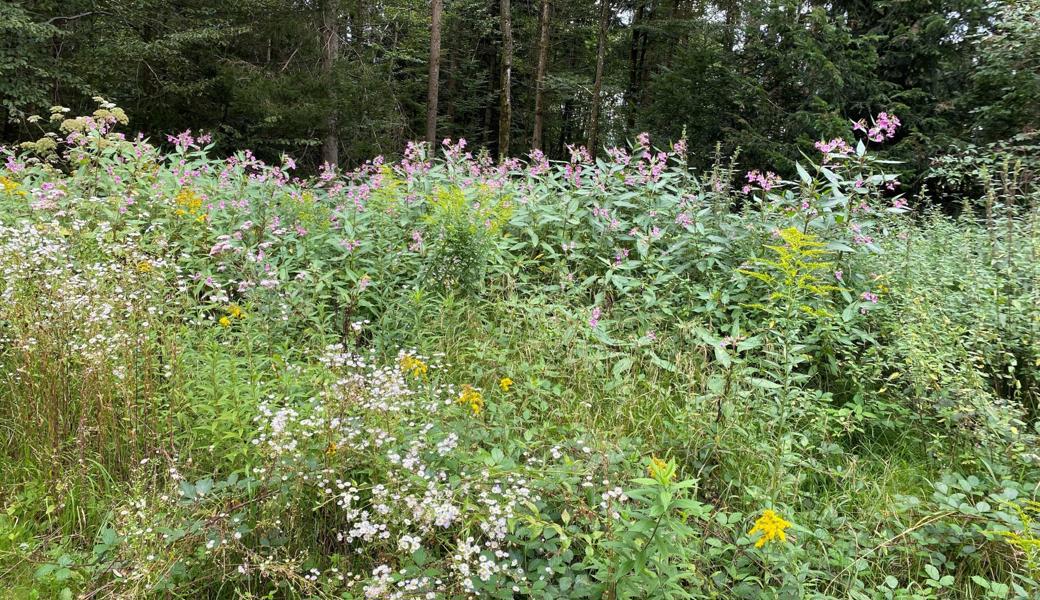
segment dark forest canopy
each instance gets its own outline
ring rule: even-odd
[[[486,147],[493,155],[526,153],[532,146],[537,121],[546,155],[563,158],[568,143],[618,145],[644,130],[659,144],[687,135],[694,167],[712,160],[717,142],[726,154],[740,149],[742,163],[790,172],[800,151],[847,130],[849,122],[884,110],[897,114],[906,127],[891,152],[918,174],[936,152],[958,144],[993,142],[1036,127],[1038,120],[1038,38],[1035,12],[1022,4],[974,0],[787,1],[697,0],[264,0],[26,0],[0,5],[0,141],[11,142],[33,136],[22,118],[57,104],[86,113],[98,94],[126,109],[137,128],[156,138],[188,128],[213,132],[220,151],[250,148],[268,159],[287,152],[312,167],[331,157],[348,167],[380,154],[396,155],[408,140],[427,138],[431,91],[436,92],[435,137],[467,138],[471,148]],[[431,69],[432,4],[441,5],[439,69]],[[438,73],[436,90],[428,89],[429,73]]]

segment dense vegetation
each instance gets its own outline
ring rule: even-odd
[[[1040,2],[937,0],[14,0],[0,6],[0,599],[676,599],[1034,599],[1040,597],[1040,220]]]
[[[577,145],[558,163],[535,151],[524,161],[469,154],[464,140],[409,145],[400,160],[299,177],[291,157],[267,164],[246,151],[214,158],[209,136],[171,135],[167,152],[144,138],[124,135],[125,112],[105,102],[90,116],[76,117],[59,107],[31,124],[50,133],[4,154],[0,175],[0,498],[0,587],[13,598],[1032,598],[1040,580],[1038,414],[1040,398],[1040,199],[1015,151],[990,148],[941,160],[943,175],[966,191],[956,218],[906,201],[892,165],[876,153],[901,135],[901,118],[889,113],[847,124],[845,134],[805,147],[791,178],[740,168],[721,155],[704,171],[689,169],[686,139],[657,150],[645,133],[598,161]]]
[[[135,128],[155,138],[185,129],[212,131],[219,154],[248,149],[269,163],[288,152],[311,174],[325,161],[356,167],[377,154],[396,157],[411,139],[467,138],[474,149],[487,147],[494,158],[540,148],[552,159],[568,159],[567,144],[582,141],[594,154],[646,131],[662,143],[687,137],[692,165],[709,169],[717,142],[728,156],[739,147],[747,165],[769,167],[786,177],[795,177],[794,160],[814,141],[842,135],[848,123],[886,110],[900,115],[904,127],[886,148],[901,162],[903,184],[917,191],[926,182],[929,158],[951,146],[986,145],[1040,127],[1040,62],[1037,0],[771,0],[440,0],[438,69],[431,69],[431,2],[413,0],[16,0],[0,4],[0,143],[35,139],[36,131],[18,119],[63,104],[78,114],[93,111],[91,96],[102,95],[134,114]],[[433,134],[424,125],[432,110]],[[428,102],[430,87],[440,102]]]

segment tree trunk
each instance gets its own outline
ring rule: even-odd
[[[600,0],[601,6],[599,26],[595,77],[592,94],[591,111],[589,123],[588,149],[591,154],[597,155],[599,139],[599,125],[602,85],[607,34],[610,12],[610,0]]]
[[[532,137],[532,149],[542,149],[543,143],[544,111],[544,91],[548,57],[549,41],[549,27],[550,9],[549,0],[541,0],[540,33],[538,45],[538,54],[535,87],[535,103],[534,126]]]
[[[339,51],[339,41],[338,22],[339,0],[324,0],[322,8],[321,23],[322,52],[321,63],[321,69],[328,91],[330,102],[325,124],[325,135],[322,146],[322,158],[323,162],[337,167],[339,160],[339,143],[337,129],[335,78],[334,68]]]
[[[725,51],[732,52],[735,44],[737,23],[740,17],[740,12],[741,8],[738,0],[731,0],[725,10],[725,24],[724,37]]]
[[[500,0],[500,11],[502,42],[502,57],[500,79],[500,97],[499,136],[498,149],[500,157],[505,157],[509,156],[510,142],[511,114],[512,103],[511,98],[511,75],[513,55],[513,42],[511,24],[510,0]]]
[[[436,148],[437,103],[438,105],[441,38],[441,23],[443,4],[443,0],[432,0],[432,11],[428,84],[426,135],[426,140],[432,147]]]
[[[459,70],[459,57],[460,53],[449,44],[446,52],[448,59],[447,69],[445,75],[445,89],[447,101],[445,108],[445,112],[446,122],[450,124],[456,123],[456,118],[458,100]],[[447,135],[453,135],[454,129]]]
[[[646,7],[646,0],[641,0],[635,7],[631,29],[631,39],[629,55],[629,82],[625,97],[627,109],[626,126],[630,133],[635,126],[636,108],[638,104],[637,100],[639,93],[639,65],[640,49],[646,33],[642,29]]]
[[[636,74],[637,80],[636,89],[637,91],[636,102],[633,108],[638,109],[644,104],[650,75],[650,70],[652,55],[650,51],[652,46],[658,46],[661,44],[655,44],[655,40],[648,30],[644,29],[642,36],[636,63]],[[644,18],[647,24],[652,26],[657,17],[652,6],[650,10],[644,14]]]

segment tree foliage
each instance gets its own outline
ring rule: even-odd
[[[885,109],[896,112],[907,126],[890,153],[906,162],[904,175],[922,175],[928,157],[953,144],[991,142],[1037,126],[1039,37],[1035,2],[1007,4],[981,0],[697,1],[689,0],[559,1],[551,2],[546,68],[542,84],[542,145],[549,157],[566,158],[568,144],[596,137],[597,152],[647,130],[658,139],[689,138],[692,166],[708,166],[717,142],[725,154],[740,150],[745,161],[791,175],[798,147],[845,129],[850,122]],[[268,159],[290,152],[304,165],[320,165],[322,141],[334,134],[342,163],[356,165],[377,154],[394,154],[426,132],[431,13],[429,2],[416,0],[201,0],[108,2],[25,0],[0,7],[0,74],[5,142],[28,135],[19,119],[55,104],[84,109],[95,94],[111,99],[135,114],[135,125],[157,139],[184,128],[213,131],[223,152],[247,148]],[[512,139],[512,153],[521,153],[533,136],[537,98],[541,1],[445,0],[436,128],[439,137],[464,138],[497,154],[500,139]],[[511,22],[510,118],[502,119],[503,22]],[[334,61],[324,61],[323,25],[328,20],[337,40]],[[602,57],[602,78],[596,78],[599,53]]]

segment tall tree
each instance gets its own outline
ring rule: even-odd
[[[339,0],[324,0],[322,7],[320,32],[322,41],[322,53],[321,68],[324,82],[327,87],[330,103],[325,122],[325,133],[322,146],[322,161],[333,166],[338,165],[339,159],[339,142],[337,128],[337,103],[335,66],[339,53]]]
[[[441,41],[441,26],[443,6],[443,0],[432,0],[430,42],[429,76],[427,98],[426,141],[434,147],[436,143],[437,110],[439,91],[439,76]]]
[[[1040,127],[1040,25],[1040,0],[1023,0],[1018,3],[1008,3],[998,9],[995,25],[979,42],[973,54],[979,58],[971,76],[972,90],[963,100],[974,114],[973,136],[976,140],[988,142],[1013,136],[1019,132],[1036,132]]]
[[[510,147],[511,111],[512,111],[511,82],[513,55],[513,45],[510,0],[500,0],[500,11],[502,42],[502,53],[500,79],[500,104],[498,150],[500,156],[508,156]]]
[[[532,137],[532,149],[542,149],[543,144],[545,79],[547,72],[549,41],[550,13],[550,0],[541,0],[541,7],[539,23],[539,35],[537,63],[535,77],[535,96],[534,125]]]
[[[595,154],[598,150],[600,118],[601,98],[607,38],[607,32],[610,16],[610,0],[600,0],[600,11],[596,60],[596,68],[591,101],[588,137],[588,150]]]
[[[639,90],[641,62],[645,54],[646,41],[647,37],[644,25],[645,15],[647,8],[647,0],[638,0],[633,10],[629,51],[629,78],[628,87],[625,93],[625,101],[627,108],[626,126],[630,130],[634,128],[639,96]]]

